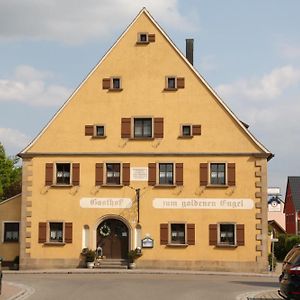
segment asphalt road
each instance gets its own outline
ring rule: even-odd
[[[25,285],[36,290],[33,294],[26,299],[33,300],[57,300],[61,299],[66,300],[70,299],[74,300],[103,299],[117,300],[120,299],[124,300],[128,299],[133,300],[166,300],[170,299],[175,300],[179,299],[190,300],[202,299],[205,300],[228,300],[233,300],[239,295],[248,292],[277,289],[278,285],[277,278],[244,276],[221,275],[172,275],[166,274],[162,275],[152,274],[6,274],[4,280]]]

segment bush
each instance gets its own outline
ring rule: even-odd
[[[278,236],[278,240],[280,241],[274,243],[274,254],[277,259],[278,260],[282,262],[288,252],[297,244],[300,244],[300,236],[294,235],[288,235],[282,234]]]
[[[93,250],[92,249],[84,248],[81,253],[81,255],[85,257],[85,261],[88,262],[94,262],[96,254],[97,253]]]

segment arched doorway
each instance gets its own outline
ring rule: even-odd
[[[122,221],[115,219],[107,219],[100,223],[100,224],[97,228],[97,248],[98,246],[102,247],[103,254],[106,258],[117,259],[123,259],[127,258],[128,250],[129,236],[129,232],[127,227]]]

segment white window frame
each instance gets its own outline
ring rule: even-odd
[[[192,129],[193,131],[192,126],[192,124],[188,123],[183,123],[185,124],[181,124],[180,127],[180,137],[185,138],[189,138],[193,137],[193,134]],[[190,135],[184,135],[183,132],[183,127],[186,127],[184,126],[189,126],[190,128]]]
[[[73,177],[72,171],[73,167],[72,169],[72,163],[70,162],[63,162],[57,161],[59,162],[54,162],[55,167],[53,168],[54,170],[54,183],[55,181],[54,185],[57,186],[72,186],[72,175]],[[69,184],[63,183],[57,183],[57,164],[69,164],[70,166],[70,177]]]
[[[156,185],[160,187],[161,187],[167,186],[165,187],[174,186],[176,185],[176,163],[171,161],[158,161],[160,162],[156,162]],[[172,184],[161,184],[159,178],[160,180],[160,172],[159,168],[160,164],[172,164],[173,166],[173,180]]]
[[[55,244],[65,244],[65,221],[57,220],[46,221],[46,243]],[[51,231],[50,228],[50,223],[61,223],[62,225],[62,241],[52,241],[50,238]]]
[[[20,243],[20,221],[6,220],[7,221],[3,221],[2,224],[2,233],[1,242],[4,243]],[[18,223],[19,225],[18,240],[19,241],[13,242],[15,241],[9,242],[5,241],[5,223]]]
[[[138,32],[137,37],[137,43],[140,44],[148,44],[149,42],[149,33],[147,32]],[[142,35],[146,35],[146,41],[142,41],[141,38]]]
[[[168,223],[168,245],[177,246],[183,246],[187,245],[187,222],[179,221],[172,221]],[[184,243],[178,243],[172,242],[172,225],[178,225],[176,224],[180,225],[184,225]]]
[[[220,246],[237,246],[237,223],[233,222],[219,222],[217,228],[217,245]],[[221,228],[220,230],[221,225],[234,225],[234,242],[233,244],[223,243],[221,241]]]
[[[169,75],[165,77],[165,90],[172,90],[176,91],[177,89],[177,76],[171,75]],[[169,87],[169,79],[174,79],[175,85],[174,89],[173,87]]]
[[[154,117],[152,116],[133,116],[135,117],[131,117],[131,135],[132,139],[139,140],[149,139],[153,139],[154,137]],[[149,137],[145,137],[143,136],[139,137],[135,137],[135,120],[138,119],[151,119],[151,136]]]
[[[105,162],[104,163],[104,172],[103,176],[104,176],[103,180],[104,184],[102,185],[107,186],[122,186],[123,180],[123,163],[119,161],[107,161]],[[120,166],[120,182],[119,184],[107,183],[107,164],[119,164]]]
[[[93,130],[93,137],[96,138],[105,138],[106,136],[106,128],[105,124],[94,124],[93,127],[94,127]],[[97,135],[97,127],[101,127],[102,126],[103,128],[103,135],[99,136],[101,135]]]
[[[223,161],[213,161],[208,163],[208,181],[210,186],[212,186],[227,187],[228,185],[228,163]],[[216,184],[211,182],[211,165],[213,164],[224,164],[224,168],[225,176],[224,180],[225,180],[224,184]]]
[[[115,91],[121,91],[122,89],[122,77],[120,76],[114,76],[110,77],[110,90]],[[114,88],[113,81],[117,79],[118,81],[119,79],[119,88]]]

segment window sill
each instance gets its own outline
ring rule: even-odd
[[[173,185],[168,184],[162,185],[164,184],[158,184],[153,186],[156,188],[163,188],[161,189],[168,188],[175,188],[178,186],[173,184]]]
[[[47,246],[63,246],[66,244],[63,242],[45,242],[44,245]]]
[[[92,136],[93,139],[104,139],[108,136],[105,135],[103,136]]]
[[[121,88],[116,89],[118,88],[109,88],[108,91],[113,92],[120,92],[124,90]]]
[[[185,248],[189,246],[188,244],[175,244],[169,243],[165,246],[170,247],[174,247]]]
[[[124,186],[121,184],[104,184],[102,185],[101,186],[101,187],[108,188],[121,188]]]
[[[149,41],[137,41],[136,44],[139,45],[146,45],[150,43]]]
[[[184,136],[182,135],[177,137],[180,139],[191,139],[194,137],[192,135],[188,136]]]
[[[71,184],[54,184],[50,186],[53,188],[71,188],[74,186]]]
[[[179,89],[175,88],[164,88],[164,91],[176,91]]]
[[[235,245],[221,244],[217,244],[216,247],[219,248],[236,248],[239,246]]]
[[[152,141],[156,138],[153,137],[133,137],[128,140],[137,141],[150,141],[148,140]]]
[[[17,244],[20,242],[18,241],[3,241],[4,244],[7,244],[5,243],[10,244]]]
[[[218,184],[210,184],[205,187],[210,188],[228,188],[229,186],[225,184],[224,185]]]

